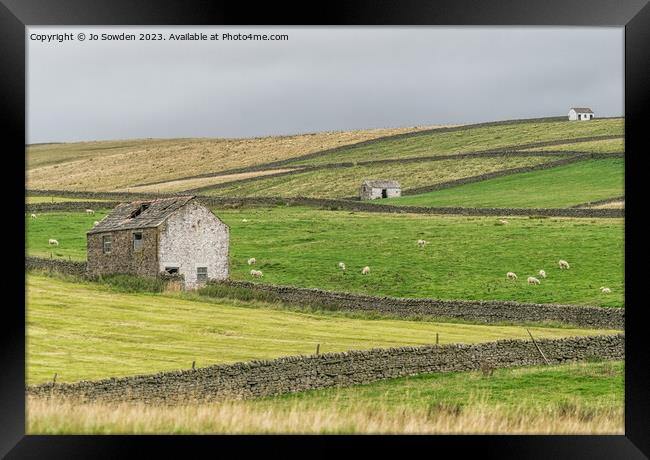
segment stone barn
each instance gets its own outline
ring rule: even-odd
[[[397,197],[401,196],[401,190],[400,185],[397,181],[389,180],[365,180],[362,184],[360,190],[360,199],[363,200]]]
[[[162,273],[183,275],[186,289],[198,287],[211,279],[226,279],[228,274],[229,228],[207,208],[197,202],[192,195],[169,198],[122,203],[87,233],[87,271],[92,275],[124,273],[155,277]]]
[[[569,121],[585,121],[593,119],[594,115],[593,111],[589,108],[572,108],[569,110],[568,117]]]

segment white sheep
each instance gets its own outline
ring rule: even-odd
[[[55,239],[49,239],[48,243],[49,245],[58,246],[59,244],[59,242]]]
[[[558,264],[560,269],[569,269],[570,267],[568,262],[564,260],[559,260]]]
[[[541,269],[543,270],[539,270],[538,275],[543,278],[546,278],[546,274],[545,270]]]
[[[346,269],[345,263],[344,262],[340,262],[339,261],[338,266],[342,271],[345,271]]]
[[[500,223],[498,224],[504,225],[508,224],[508,221],[504,219],[500,219],[498,222]]]
[[[263,276],[263,275],[262,271],[258,270],[251,270],[250,272],[251,276],[256,277],[258,278]]]
[[[528,284],[533,285],[539,285],[540,283],[539,279],[536,278],[531,276],[532,277],[528,277],[527,280]]]
[[[93,225],[96,226],[99,224],[99,221],[94,221]]]
[[[249,258],[247,261],[248,265],[252,265],[256,264],[256,258]]]
[[[248,222],[248,219],[247,219],[243,218],[245,219],[240,220],[245,223]]]
[[[37,215],[33,213],[29,216],[33,219],[36,219],[37,217]]]
[[[421,248],[423,248],[428,242],[426,240],[420,239],[417,242],[418,246]]]
[[[601,293],[606,294],[607,294],[611,293],[611,289],[607,287],[600,287]]]
[[[363,267],[362,271],[362,275],[366,275],[370,273],[370,267],[368,266],[364,266],[366,267]]]
[[[513,272],[508,272],[506,275],[508,279],[515,280],[517,279],[517,275]]]
[[[87,209],[85,210],[86,214],[89,214],[94,215],[95,213],[95,211],[91,209]]]

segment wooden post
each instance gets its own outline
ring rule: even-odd
[[[547,365],[550,365],[549,361],[547,359],[540,348],[535,341],[532,335],[528,329],[526,328],[527,331],[533,343],[537,349]]]
[[[192,368],[194,371],[195,367],[195,361],[193,361],[192,364]]]
[[[316,353],[316,355],[319,355],[320,345],[321,344],[317,344]]]
[[[55,373],[53,378],[53,382],[54,384],[56,383],[57,373]]]
[[[436,345],[440,344],[439,343],[439,335],[440,334],[436,333]]]

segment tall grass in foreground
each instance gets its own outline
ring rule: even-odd
[[[231,401],[204,405],[199,403],[168,407],[139,404],[122,404],[112,405],[95,403],[77,404],[71,401],[27,398],[27,434],[197,434],[214,433],[227,434],[250,433],[270,434],[277,433],[310,434],[510,434],[622,434],[624,427],[623,407],[597,406],[570,399],[547,405],[521,404],[517,406],[491,405],[476,399],[467,405],[435,403],[420,408],[393,406],[384,408],[358,402],[351,404],[337,404],[335,400],[326,405],[296,400],[284,406],[261,404],[256,401]]]

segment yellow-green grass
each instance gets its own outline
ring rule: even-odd
[[[406,127],[318,133],[238,139],[216,138],[178,139],[142,139],[34,145],[27,148],[27,184],[31,189],[108,191],[122,189],[151,182],[168,181],[186,177],[250,166],[296,157],[304,154],[384,136],[421,130],[428,127]]]
[[[436,207],[557,208],[564,208],[588,202],[621,196],[624,194],[624,161],[621,157],[608,159],[588,160],[543,170],[520,173],[421,194],[378,200],[377,204]]]
[[[88,198],[74,197],[48,196],[26,196],[26,203],[29,204],[51,203],[72,202],[77,202],[81,201],[88,202],[99,201],[103,201],[105,200]]]
[[[573,151],[593,153],[621,153],[625,151],[624,138],[618,139],[610,139],[595,141],[580,142],[549,146],[526,149],[524,151],[530,150],[539,151]]]
[[[495,370],[491,377],[475,372],[424,375],[380,381],[365,385],[319,390],[248,401],[230,401],[209,404],[192,402],[173,406],[155,406],[143,404],[105,404],[36,398],[30,397],[27,402],[27,434],[111,434],[174,433],[179,434],[208,433],[438,433],[619,434],[623,434],[624,362],[597,362]]]
[[[531,157],[484,158],[370,165],[318,170],[274,178],[262,179],[207,191],[201,194],[220,196],[283,196],[302,196],[322,198],[340,198],[358,196],[361,183],[367,179],[385,179],[398,180],[402,188],[406,189],[434,184],[511,168],[537,165],[557,160],[557,158]]]
[[[592,219],[507,217],[508,225],[498,225],[498,218],[404,214],[360,213],[285,206],[273,208],[211,209],[230,226],[230,276],[234,279],[252,280],[247,260],[251,257],[257,258],[256,268],[263,271],[262,282],[387,296],[482,300],[510,300],[526,302],[586,304],[619,307],[624,303],[624,219]],[[53,250],[55,256],[84,260],[86,249],[85,233],[92,225],[93,217],[77,212],[41,214],[36,220],[27,220],[27,254],[49,257],[48,238],[59,238],[60,246]],[[526,278],[537,273],[542,268],[549,276],[538,286],[528,286]],[[571,270],[560,270],[557,263],[561,258],[570,262]],[[518,281],[507,281],[505,274],[511,270],[519,275]],[[417,242],[420,238],[429,242],[424,249],[418,249]],[[336,267],[341,260],[348,266],[345,274]],[[372,270],[368,276],[361,275],[361,269],[367,265]],[[601,294],[600,286],[610,287],[612,294]]]
[[[599,209],[623,209],[625,206],[625,200],[617,200],[619,201],[615,201],[598,205],[590,206],[590,208]]]
[[[435,343],[436,332],[441,343],[475,343],[507,338],[527,338],[526,328],[516,326],[494,326],[410,321],[395,319],[373,319],[353,318],[335,313],[303,312],[270,308],[245,308],[263,305],[220,301],[210,302],[187,299],[181,295],[141,294],[120,293],[105,286],[87,283],[76,283],[48,276],[29,274],[27,280],[27,383],[32,384],[49,381],[57,373],[57,381],[65,382],[157,372],[191,367],[193,360],[200,368],[212,364],[275,358],[280,356],[312,354],[320,343],[320,352],[336,352],[349,350]],[[615,331],[564,328],[528,327],[535,337],[579,336],[611,333]]]
[[[362,146],[352,146],[330,154],[306,160],[297,160],[291,165],[306,164],[317,164],[397,158],[417,157],[435,155],[471,152],[517,146],[537,142],[580,138],[603,135],[624,135],[624,118],[595,120],[589,123],[575,123],[567,121],[541,122],[525,122],[490,126],[477,128],[469,126],[464,129],[450,132],[426,133],[402,139],[387,140]]]

